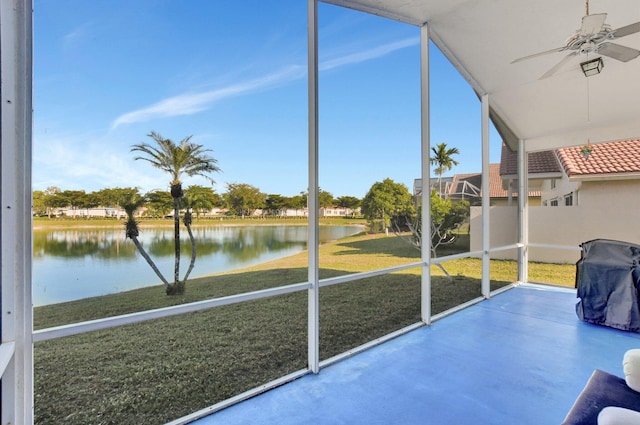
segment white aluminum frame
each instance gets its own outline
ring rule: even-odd
[[[33,359],[31,285],[31,259],[32,253],[31,230],[31,172],[32,97],[32,0],[1,0],[0,5],[0,74],[1,166],[0,177],[1,207],[0,211],[1,223],[1,311],[0,315],[2,342],[0,346],[0,362],[2,369],[1,423],[16,425],[31,424],[33,420]]]
[[[523,283],[528,282],[528,241],[529,237],[528,224],[528,196],[523,195],[529,193],[528,184],[528,157],[524,145],[524,140],[520,139],[518,143],[517,167],[518,177],[518,214],[519,234],[518,238],[521,245],[518,255],[518,282]]]
[[[420,76],[421,98],[421,180],[423,188],[431,188],[430,173],[430,96],[429,51],[429,24],[424,24],[420,29]],[[431,261],[431,252],[430,248],[431,240],[431,215],[430,211],[431,205],[431,190],[421,190],[421,218],[422,240],[421,259],[423,264],[421,275],[421,321],[427,325],[431,325],[431,275],[430,271]],[[423,248],[426,240],[427,248]]]
[[[485,94],[481,96],[481,112],[482,152],[482,179],[481,183],[482,203],[481,207],[482,213],[482,248],[483,252],[482,259],[482,269],[481,292],[483,297],[490,298],[490,179],[489,175],[490,165],[489,127],[490,129],[489,112],[489,96]]]
[[[308,164],[308,235],[307,245],[308,249],[308,280],[311,286],[308,292],[308,367],[314,373],[318,373],[320,369],[319,362],[319,259],[318,247],[319,235],[318,168],[319,164],[318,157],[319,148],[318,125],[318,28],[318,9],[317,0],[308,0]]]

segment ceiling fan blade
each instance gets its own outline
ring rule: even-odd
[[[549,54],[554,53],[560,52],[566,50],[566,46],[562,46],[564,47],[557,48],[550,50],[537,53],[519,58],[512,61],[511,64],[517,63],[523,61],[538,57]]]
[[[640,56],[640,51],[638,50],[621,45],[613,43],[602,43],[598,49],[598,53],[612,58],[623,62],[627,62]]]
[[[587,36],[596,34],[600,32],[603,26],[606,19],[607,15],[606,13],[602,13],[598,14],[585,15],[582,19],[582,25],[580,31],[580,35]]]
[[[575,56],[579,53],[573,52],[564,57],[564,58],[540,77],[540,80],[548,78],[552,76],[557,72],[568,62]]]
[[[636,23],[621,27],[613,31],[613,37],[614,39],[623,37],[632,34],[639,32],[640,32],[640,22],[636,22]]]

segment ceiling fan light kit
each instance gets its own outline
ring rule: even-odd
[[[580,63],[580,66],[586,78],[587,77],[592,76],[600,73],[603,68],[604,64],[602,58],[598,56],[598,58],[587,61]]]
[[[512,64],[546,55],[565,51],[569,52],[566,56],[539,78],[544,79],[552,76],[562,68],[576,56],[595,54],[603,55],[621,62],[627,62],[640,56],[640,50],[612,42],[623,37],[640,32],[640,21],[613,30],[606,22],[607,13],[589,14],[588,0],[586,0],[586,14],[582,19],[581,28],[566,40],[564,46],[515,59]],[[603,62],[601,57],[590,61],[582,62],[580,65],[586,77],[597,74],[603,69]]]

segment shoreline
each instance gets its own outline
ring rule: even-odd
[[[124,228],[125,221],[118,219],[66,219],[64,220],[54,219],[50,221],[46,219],[34,219],[32,223],[32,231],[55,229],[81,229],[102,228],[109,229]],[[306,226],[309,221],[300,219],[282,219],[278,218],[256,219],[234,219],[219,220],[216,219],[194,220],[191,226],[192,228],[201,227],[230,227],[253,226],[270,226],[275,225],[298,226]],[[368,222],[364,219],[324,218],[319,220],[319,225],[354,226],[366,226]],[[160,228],[164,227],[171,228],[174,224],[172,220],[152,219],[150,220],[143,220],[139,222],[139,228]]]

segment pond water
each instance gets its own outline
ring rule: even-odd
[[[38,306],[120,292],[162,283],[136,249],[132,241],[125,239],[124,230],[112,229],[81,229],[63,230],[53,229],[49,230],[35,230],[33,234],[34,249],[33,260],[33,306]],[[197,259],[190,278],[241,268],[294,254],[306,250],[307,226],[216,226],[193,228],[197,251]],[[172,281],[174,263],[173,228],[141,229],[139,240],[164,275]],[[360,232],[363,228],[356,226],[320,226],[320,242],[340,239]],[[182,278],[188,267],[191,251],[187,231],[181,230],[182,246],[180,271]]]

